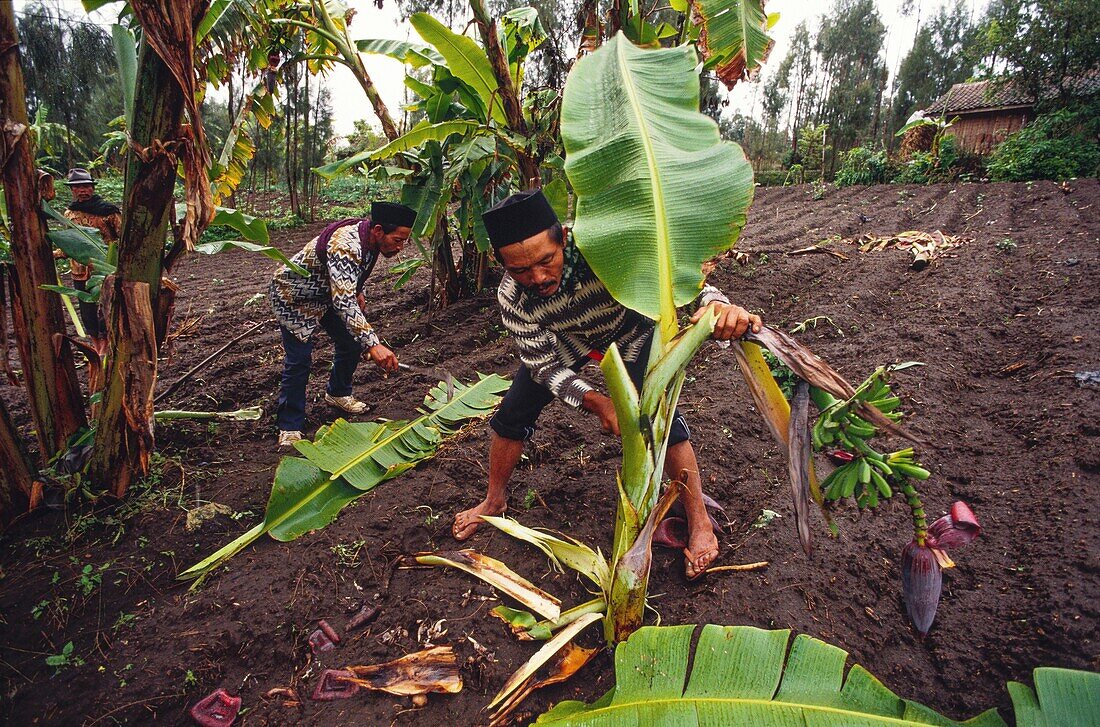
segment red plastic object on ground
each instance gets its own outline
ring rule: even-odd
[[[192,706],[189,712],[193,720],[201,727],[227,727],[235,721],[241,706],[241,698],[229,695],[224,689],[219,689]]]
[[[349,698],[355,695],[361,687],[354,682],[346,681],[347,678],[357,678],[354,672],[343,670],[330,670],[324,671],[311,697],[314,701],[330,701]]]
[[[340,642],[340,637],[325,620],[318,621],[318,629],[311,633],[308,640],[313,653],[316,654],[334,649],[336,644]]]

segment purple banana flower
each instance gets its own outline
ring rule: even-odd
[[[903,597],[909,617],[922,638],[928,633],[934,619],[942,589],[942,570],[932,548],[927,545],[919,545],[916,541],[912,541],[903,549],[902,564]]]
[[[191,707],[189,712],[194,722],[202,727],[227,727],[233,723],[239,712],[242,701],[239,696],[231,696],[223,689],[218,689]]]
[[[956,501],[952,506],[949,514],[938,519],[928,528],[928,543],[936,548],[945,550],[965,546],[978,537],[982,529],[970,507],[964,501]]]
[[[903,596],[908,614],[922,638],[928,633],[935,616],[942,588],[942,569],[955,565],[944,551],[967,545],[979,536],[981,527],[971,509],[965,502],[957,501],[952,504],[950,513],[940,518],[929,527],[923,545],[914,540],[905,547],[902,557]]]

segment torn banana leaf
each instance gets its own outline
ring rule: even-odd
[[[789,450],[788,465],[793,498],[795,518],[799,539],[803,549],[807,555],[812,555],[812,547],[810,523],[810,467],[813,449],[809,424],[809,384],[804,380],[798,380],[791,402],[791,414],[789,424]]]
[[[319,428],[316,443],[298,442],[322,464],[344,471],[354,471],[354,482],[306,459],[295,457],[284,457],[277,470],[263,521],[217,551],[177,576],[181,581],[202,578],[267,531],[274,539],[286,542],[329,524],[347,504],[379,484],[397,476],[433,455],[445,437],[453,436],[466,422],[486,417],[492,413],[509,381],[496,375],[479,375],[478,382],[468,385],[455,381],[455,395],[448,401],[445,384],[437,383],[425,397],[422,416],[412,422],[399,421],[350,423],[341,419],[329,427]]]
[[[599,550],[593,550],[580,542],[567,536],[529,528],[510,518],[495,516],[482,516],[483,520],[513,537],[533,545],[546,554],[559,569],[565,565],[588,578],[600,589],[608,582],[610,571],[607,561]]]
[[[508,724],[508,716],[532,693],[541,688],[566,681],[591,660],[600,650],[595,648],[587,649],[570,642],[550,661],[541,667],[518,688],[508,699],[503,702],[491,716],[489,727]]]
[[[560,600],[543,591],[510,569],[502,562],[472,550],[465,549],[457,551],[418,554],[416,558],[417,562],[426,565],[439,565],[453,567],[464,571],[480,579],[546,618],[555,619],[561,615]]]
[[[437,646],[423,651],[412,653],[392,661],[376,665],[350,666],[345,669],[356,674],[355,680],[347,677],[347,681],[369,689],[404,696],[420,695],[433,692],[457,693],[462,690],[463,684],[458,663],[452,647],[448,646]]]
[[[486,708],[491,709],[504,702],[515,692],[519,689],[545,664],[567,645],[573,638],[588,626],[600,620],[601,616],[598,612],[585,615],[565,628],[533,655],[531,659],[512,675]]]

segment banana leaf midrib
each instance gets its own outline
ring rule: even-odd
[[[389,437],[378,442],[358,456],[353,458],[347,465],[332,472],[330,479],[336,479],[342,477],[349,471],[369,458],[376,452],[393,442],[399,439],[418,425],[440,427],[428,423],[432,419],[438,417],[450,407],[455,406],[462,402],[462,397],[476,390],[478,386],[491,380],[487,378],[479,381],[460,392],[438,409],[412,420],[405,426],[397,430]]]
[[[663,190],[660,174],[650,133],[626,57],[627,42],[621,37],[616,46],[624,88],[639,128],[641,140],[650,174],[650,184],[654,197],[655,228],[657,239],[658,267],[663,284],[659,286],[661,301],[661,327],[662,339],[666,342],[671,339],[676,330],[676,315],[673,294],[674,287],[671,261],[669,255],[670,242]]]
[[[770,699],[731,697],[695,697],[680,696],[663,698],[648,698],[627,702],[621,702],[577,713],[576,716],[583,716],[586,723],[594,723],[593,717],[606,713],[613,715],[621,710],[639,708],[644,712],[669,705],[686,709],[694,705],[714,703],[763,707],[773,706],[779,708],[801,710],[804,715],[815,713],[855,717],[862,721],[876,720],[885,725],[902,725],[906,727],[935,727],[934,723],[916,721],[909,719],[883,716],[851,709],[844,709],[814,704],[794,702],[786,702]],[[551,725],[560,722],[567,723],[575,715],[563,715],[562,719],[547,723]]]

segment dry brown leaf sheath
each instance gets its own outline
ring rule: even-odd
[[[413,653],[392,661],[375,665],[349,666],[346,670],[355,674],[357,678],[345,678],[350,682],[365,688],[397,695],[408,696],[437,692],[446,693],[459,693],[464,685],[452,646],[438,646],[422,651]]]

